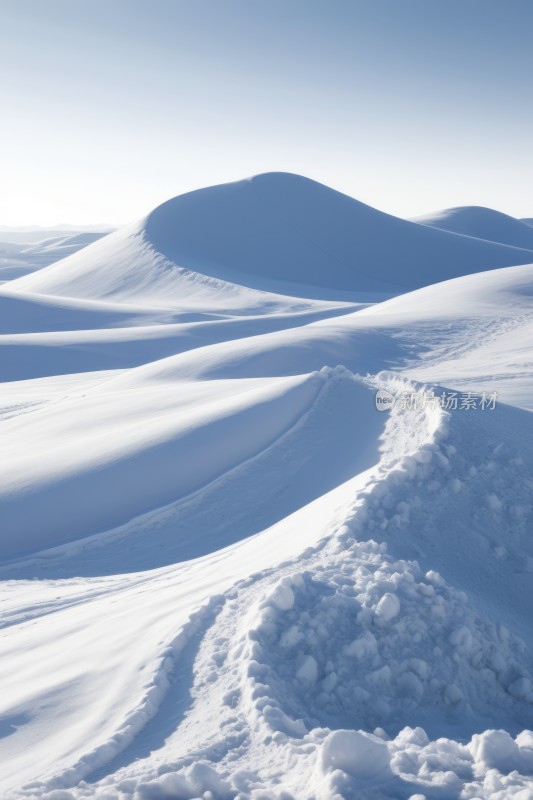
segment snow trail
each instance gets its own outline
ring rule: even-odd
[[[462,791],[466,781],[469,787],[464,797],[485,796],[486,775],[498,768],[510,797],[520,771],[526,776],[533,768],[530,740],[520,730],[533,722],[532,661],[522,641],[502,626],[481,616],[460,587],[453,588],[435,570],[424,572],[415,560],[398,560],[395,552],[398,535],[421,530],[415,516],[421,505],[417,493],[425,489],[434,494],[444,475],[451,492],[457,491],[453,441],[464,434],[460,418],[436,409],[394,411],[387,423],[382,461],[355,495],[351,491],[328,535],[290,560],[245,578],[214,599],[200,618],[199,638],[188,637],[190,678],[173,663],[174,677],[161,667],[166,683],[176,681],[175,699],[184,697],[183,684],[189,684],[190,705],[180,712],[175,729],[164,720],[176,714],[162,699],[153,712],[151,734],[155,747],[149,755],[135,740],[135,725],[97,752],[114,757],[107,768],[99,766],[101,755],[82,759],[99,782],[82,783],[64,796],[121,798],[192,797],[211,791],[214,797],[307,797],[311,798],[350,797],[363,790],[370,796],[407,798],[419,791],[429,798]],[[37,796],[29,786],[22,796],[54,799],[52,786],[70,786],[81,774],[68,770],[40,788]],[[386,376],[373,382],[385,389],[421,390],[421,386]],[[477,733],[497,721],[518,734],[515,742],[508,734]],[[283,787],[280,793],[270,788],[277,783]]]

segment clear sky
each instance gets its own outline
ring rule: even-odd
[[[487,205],[518,216],[533,216],[533,0],[0,0],[0,225],[121,222],[141,216],[163,200],[187,190],[271,170],[295,171],[329,184],[383,210],[406,217],[453,205]]]

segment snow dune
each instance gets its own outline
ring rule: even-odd
[[[449,232],[398,220],[299,176],[272,174],[171,199],[135,225],[108,235],[65,259],[1,287],[0,420],[3,458],[0,464],[0,795],[8,800],[330,800],[334,798],[527,800],[533,790],[533,540],[533,347],[533,253],[518,244],[518,228],[493,212],[451,215],[471,230]],[[439,395],[499,392],[494,409],[448,409],[437,403],[400,402],[429,392]],[[379,414],[374,403],[377,389],[397,399],[392,410]]]
[[[151,387],[147,383],[141,391],[98,386],[81,395],[63,398],[19,419],[16,415],[4,422],[5,471],[1,478],[0,510],[7,529],[17,529],[17,539],[7,538],[1,543],[1,559],[36,549],[42,549],[113,527],[135,516],[192,494],[271,447],[312,410],[327,387],[328,374],[318,374],[294,378],[248,381],[213,382],[209,384],[173,383]],[[357,413],[362,430],[350,441],[360,455],[349,458],[354,474],[373,464],[364,462],[370,449],[378,461],[377,439],[384,421],[375,414],[366,392],[352,388],[349,392],[339,390],[342,399],[339,409],[331,397],[320,415],[341,414],[346,422]],[[321,486],[332,485],[333,475],[341,470],[339,444],[329,474],[320,479],[309,470],[312,449],[305,455],[306,481],[313,483],[319,495]],[[33,451],[18,449],[22,428],[37,446]],[[289,469],[292,481],[296,482],[295,470]],[[275,484],[284,483],[283,477],[278,475]],[[313,470],[325,467],[318,460]]]
[[[415,221],[433,228],[490,241],[531,250],[533,246],[533,234],[526,220],[521,220],[489,208],[473,206],[467,206],[442,210],[442,211],[416,218]]]
[[[466,276],[421,289],[363,309],[334,318],[328,318],[297,327],[192,349],[146,365],[115,379],[115,383],[141,384],[145,380],[252,378],[263,376],[292,375],[342,364],[352,371],[364,374],[393,368],[410,376],[475,390],[481,386],[499,392],[502,400],[531,409],[532,371],[531,331],[533,266],[528,265]]]
[[[8,233],[0,230],[0,281],[12,280],[42,268],[79,250],[106,235],[106,232],[86,231],[77,233],[55,232],[53,236],[44,236],[44,231],[39,233],[34,231],[30,232]],[[35,242],[35,236],[40,237]]]
[[[248,303],[253,289],[304,297],[364,300],[487,269],[532,262],[533,251],[436,230],[385,214],[309,179],[285,173],[268,173],[244,181],[207,188],[174,198],[155,209],[145,220],[119,231],[48,268],[14,282],[11,289],[92,299],[125,300],[160,305],[205,303],[215,291],[228,303]]]

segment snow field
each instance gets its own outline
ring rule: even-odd
[[[446,217],[457,233],[436,230],[441,223],[400,221],[298,176],[274,174],[190,194],[165,203],[141,222],[109,235],[51,266],[1,286],[0,360],[2,433],[0,583],[0,796],[9,800],[533,800],[533,539],[533,422],[533,386],[530,228],[489,210],[460,209]],[[494,411],[400,408],[378,414],[373,399],[378,388],[394,393],[498,390]]]

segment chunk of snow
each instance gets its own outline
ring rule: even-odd
[[[352,656],[360,660],[361,660],[374,655],[377,651],[377,643],[376,639],[370,631],[365,631],[362,635],[344,647],[344,653],[348,656]]]
[[[304,657],[304,658],[296,673],[296,677],[301,681],[304,681],[310,683],[315,683],[318,676],[318,666],[314,656],[309,655]]]
[[[375,611],[375,618],[378,624],[383,625],[395,618],[400,613],[400,602],[397,595],[388,592],[382,596],[377,605]]]
[[[522,699],[532,703],[533,699],[533,695],[531,681],[528,677],[520,677],[511,684],[508,689],[509,693],[514,697],[518,699]]]
[[[487,503],[490,509],[494,511],[500,511],[502,508],[502,503],[498,496],[494,494],[489,494],[487,497]]]
[[[280,610],[283,611],[288,611],[294,606],[294,594],[289,585],[279,584],[270,597],[270,602]]]
[[[397,684],[401,692],[418,700],[422,698],[424,691],[423,685],[419,678],[412,672],[408,671],[399,676]]]
[[[324,771],[342,770],[352,777],[364,779],[388,779],[390,772],[390,762],[387,744],[380,738],[362,731],[348,730],[338,730],[329,734],[324,741],[321,750],[321,760]]]
[[[330,693],[335,687],[337,683],[337,674],[333,671],[329,672],[322,682],[322,687],[326,693]]]
[[[501,730],[488,730],[482,733],[474,735],[468,747],[476,763],[478,771],[485,772],[490,769],[496,769],[503,773],[507,773],[519,767],[521,761],[519,748],[508,732]]]
[[[459,493],[461,491],[462,485],[461,481],[457,478],[453,478],[450,482],[450,486],[451,490],[455,493]]]
[[[463,695],[460,689],[454,684],[451,684],[446,687],[445,693],[445,697],[447,704],[454,705],[458,703],[463,699]]]

